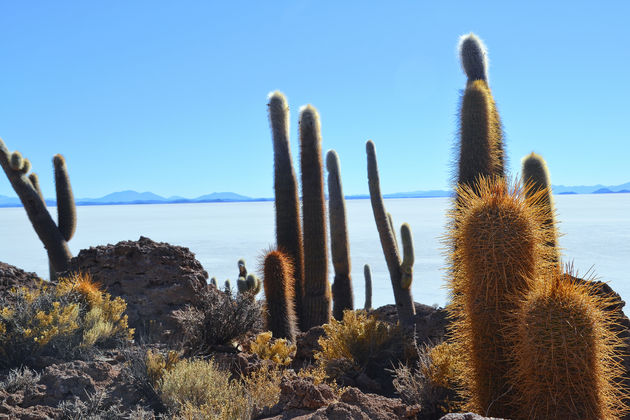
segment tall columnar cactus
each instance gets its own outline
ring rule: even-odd
[[[475,185],[476,180],[481,176],[505,176],[505,159],[502,129],[498,112],[488,84],[488,76],[486,48],[478,37],[472,33],[461,37],[459,46],[460,56],[463,68],[468,78],[460,109],[460,125],[458,171],[457,184]]]
[[[333,302],[333,316],[340,321],[343,319],[343,310],[354,310],[352,281],[350,276],[351,268],[345,204],[340,177],[339,160],[336,152],[332,150],[327,153],[326,162],[328,171],[329,215],[332,260],[335,273],[334,282],[332,286]]]
[[[507,334],[512,325],[510,321],[520,302],[533,287],[538,275],[547,271],[545,265],[548,248],[544,245],[548,235],[541,222],[546,216],[546,208],[536,205],[539,196],[526,197],[521,187],[508,188],[504,179],[499,177],[491,180],[482,177],[475,186],[461,185],[457,191],[460,198],[455,209],[450,212],[453,219],[450,234],[454,250],[451,258],[452,270],[457,272],[450,281],[450,288],[455,292],[450,309],[455,320],[454,337],[466,349],[463,353],[467,358],[466,384],[472,398],[470,408],[491,417],[512,418],[517,394],[510,382],[510,375],[514,365],[510,356],[513,342]]]
[[[263,261],[264,271],[264,276],[263,280],[266,299],[266,328],[271,331],[273,336],[279,338],[285,338],[295,342],[296,325],[297,322],[294,311],[293,298],[293,269],[291,258],[287,255],[276,250],[268,252]]]
[[[273,141],[274,157],[274,178],[276,237],[277,247],[288,255],[293,263],[293,267],[295,298],[295,308],[297,315],[301,320],[304,270],[303,266],[304,260],[302,236],[300,220],[298,191],[297,180],[291,158],[289,138],[289,108],[285,96],[280,92],[276,91],[269,95],[268,109]],[[304,326],[300,323],[300,327],[304,330]]]
[[[300,150],[302,189],[304,271],[304,289],[302,300],[301,325],[306,330],[329,322],[331,315],[331,292],[327,274],[327,253],[325,207],[325,203],[323,183],[323,172],[319,115],[314,107],[307,105],[301,109],[299,126],[300,136]]]
[[[364,265],[365,289],[365,297],[364,310],[368,311],[372,309],[372,282],[370,266],[367,264]]]
[[[404,258],[402,262],[391,221],[386,212],[380,189],[380,183],[374,143],[370,140],[366,143],[368,176],[369,188],[372,207],[377,228],[390,275],[398,315],[401,325],[406,329],[414,326],[415,307],[411,292],[412,276],[412,270],[414,259],[413,245],[410,227],[404,223],[401,228],[401,239],[403,243]]]
[[[618,364],[620,340],[614,330],[615,320],[612,312],[605,310],[611,303],[608,299],[599,297],[591,283],[577,283],[571,275],[562,273],[559,269],[547,273],[545,278],[539,281],[523,302],[515,317],[513,358],[517,361],[512,381],[516,392],[520,395],[519,404],[512,417],[516,419],[549,420],[572,419],[619,419],[628,411],[621,401],[628,391],[619,385],[623,371]]]
[[[4,143],[0,138],[0,163],[11,184],[21,201],[32,225],[47,251],[51,267],[51,276],[55,277],[53,273],[67,270],[69,262],[72,257],[67,242],[73,235],[76,225],[76,213],[74,201],[65,163],[62,155],[56,155],[53,160],[55,171],[59,227],[54,221],[48,211],[40,189],[38,179],[35,174],[29,174],[31,163],[17,152],[10,153]]]
[[[547,244],[552,251],[551,256],[553,262],[558,263],[560,259],[559,252],[557,245],[557,239],[558,237],[555,220],[555,212],[552,195],[550,179],[548,168],[546,162],[541,156],[533,152],[522,159],[522,174],[523,182],[530,187],[525,192],[530,195],[542,191],[541,200],[541,204],[548,207],[548,218],[542,222],[550,232],[550,238]]]

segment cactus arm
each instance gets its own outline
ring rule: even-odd
[[[394,226],[393,218],[391,214],[392,213],[387,212],[387,217],[390,229],[394,240],[394,244],[399,254],[400,252],[398,246],[398,241],[396,235],[396,230]]]
[[[303,307],[302,315],[304,328],[309,329],[314,326],[322,325],[330,321],[331,311],[331,293],[327,273],[327,266],[328,262],[327,249],[325,206],[321,145],[321,137],[319,116],[315,108],[309,105],[301,109],[299,124],[303,211],[304,284]]]
[[[410,289],[413,278],[414,250],[411,228],[406,222],[401,227],[401,238],[403,246],[403,260],[401,264],[401,273],[402,271],[401,286],[404,289]]]
[[[58,221],[58,227],[65,240],[69,241],[75,233],[77,220],[75,202],[64,157],[58,153],[53,159],[57,203]]]
[[[332,286],[333,296],[333,316],[338,320],[343,320],[343,310],[352,310],[354,307],[352,283],[350,274],[351,270],[345,203],[340,177],[339,160],[336,152],[332,150],[327,153],[326,160],[328,172],[329,214],[331,249],[333,265],[335,273],[334,282]]]
[[[371,310],[372,306],[372,283],[370,266],[367,264],[364,265],[365,288],[365,299],[364,310]]]
[[[525,194],[529,197],[539,192],[540,200],[540,204],[547,208],[547,216],[543,222],[543,227],[549,231],[549,239],[546,243],[550,250],[552,263],[558,263],[560,260],[560,253],[557,247],[557,241],[558,235],[555,220],[555,212],[551,188],[550,177],[547,165],[543,157],[533,152],[522,159],[522,178],[526,186],[525,190]]]
[[[34,229],[47,251],[50,260],[56,271],[65,271],[68,267],[69,262],[72,257],[66,241],[47,210],[44,202],[30,180],[28,175],[21,170],[16,171],[11,168],[10,159],[10,154],[3,141],[0,138],[0,163],[11,184],[21,201]]]
[[[304,275],[303,266],[304,262],[302,232],[300,221],[300,217],[297,178],[293,165],[290,151],[289,134],[289,108],[285,96],[280,92],[274,92],[269,96],[268,109],[273,141],[274,159],[275,220],[276,224],[276,237],[277,247],[284,252],[292,259],[294,282],[295,311],[299,320],[302,330],[301,318]]]
[[[39,184],[39,180],[38,177],[36,173],[29,173],[28,178],[36,192],[37,192],[43,202],[45,202],[45,200]]]
[[[402,276],[401,265],[401,261],[393,233],[389,223],[380,189],[380,184],[374,143],[369,140],[366,144],[368,175],[368,179],[371,203],[378,232],[390,275],[395,300],[399,318],[401,325],[406,328],[412,327],[414,323],[415,307],[411,293],[411,288],[403,289],[401,281]]]

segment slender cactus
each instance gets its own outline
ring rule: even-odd
[[[300,118],[300,148],[303,212],[303,226],[304,238],[303,242],[304,260],[304,291],[302,299],[302,325],[305,330],[328,323],[331,316],[331,291],[327,276],[327,255],[325,205],[323,182],[323,172],[319,115],[314,107],[307,105],[301,109]]]
[[[47,209],[37,181],[37,177],[33,174],[27,174],[31,166],[29,161],[23,158],[17,153],[10,153],[4,142],[0,138],[0,163],[11,184],[21,201],[34,229],[47,251],[49,260],[55,272],[66,271],[72,256],[63,233],[55,223]],[[69,225],[65,225],[64,228],[68,234]],[[67,190],[70,191],[70,184],[67,181]],[[73,196],[70,192],[69,199]]]
[[[473,187],[480,176],[505,176],[505,158],[502,128],[499,115],[488,82],[487,55],[485,46],[475,34],[469,34],[461,37],[459,47],[461,62],[468,79],[467,86],[463,96],[460,111],[460,136],[457,184],[466,184]]]
[[[364,265],[365,288],[365,299],[364,310],[368,311],[372,309],[372,282],[370,266],[367,264]]]
[[[411,232],[408,225],[404,224],[401,230],[405,255],[405,265],[403,266],[392,228],[388,219],[380,189],[380,184],[374,143],[370,140],[366,143],[368,176],[369,188],[372,207],[377,228],[390,275],[395,301],[400,323],[406,329],[414,326],[415,307],[411,292],[412,275],[411,270],[413,263],[413,249],[411,241]]]
[[[552,262],[557,263],[560,261],[559,249],[557,247],[557,241],[558,235],[555,220],[555,210],[552,195],[550,179],[548,168],[546,162],[542,157],[533,152],[522,159],[522,174],[523,182],[531,188],[526,188],[526,195],[532,195],[542,191],[541,199],[541,204],[549,209],[547,212],[548,216],[543,222],[543,226],[550,231],[550,238],[547,243],[552,251],[551,256]]]
[[[339,160],[336,152],[332,150],[327,153],[326,162],[328,171],[329,215],[332,260],[335,273],[334,282],[332,286],[333,302],[333,316],[340,321],[343,319],[343,310],[353,310],[354,304],[352,282],[350,274],[351,268],[345,204],[340,177]]]
[[[273,141],[274,157],[274,180],[276,236],[277,247],[291,258],[293,265],[295,310],[300,321],[300,329],[305,329],[302,323],[302,299],[304,287],[304,259],[299,207],[297,179],[291,158],[289,138],[289,108],[285,96],[280,92],[276,91],[269,95],[268,109]]]

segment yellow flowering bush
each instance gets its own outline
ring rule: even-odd
[[[258,355],[261,359],[274,361],[272,362],[285,366],[290,364],[296,352],[296,344],[291,344],[285,339],[277,339],[272,341],[272,334],[269,330],[258,334],[254,340],[250,343],[249,348],[251,352]]]
[[[120,298],[113,298],[105,292],[85,274],[78,274],[60,280],[57,286],[43,282],[35,289],[19,288],[11,290],[9,297],[0,302],[0,367],[10,367],[28,363],[38,356],[46,355],[65,359],[79,356],[83,353],[88,353],[100,346],[109,347],[132,339],[134,330],[128,328],[127,317],[124,313],[127,304]]]

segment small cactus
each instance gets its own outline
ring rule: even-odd
[[[300,153],[302,188],[304,279],[304,292],[302,298],[301,324],[305,330],[328,323],[331,317],[331,292],[327,274],[327,266],[328,262],[327,251],[325,206],[321,144],[321,137],[319,116],[317,111],[314,107],[307,105],[301,109],[299,130],[300,134]]]
[[[249,293],[253,296],[257,295],[261,289],[261,283],[257,277],[253,274],[249,274],[246,278],[239,277],[237,281],[237,286],[238,292],[242,294]]]
[[[210,284],[214,286],[216,289],[218,286],[217,279],[214,277],[213,276],[210,280]]]
[[[403,224],[401,231],[404,253],[404,258],[402,262],[393,228],[393,222],[386,212],[381,192],[375,147],[373,141],[368,141],[366,145],[369,189],[372,207],[377,228],[390,275],[399,321],[404,328],[412,328],[414,325],[415,307],[411,291],[412,277],[412,268],[414,260],[411,230],[407,224]]]
[[[279,251],[275,250],[267,253],[263,260],[264,275],[263,280],[266,299],[266,328],[271,331],[273,336],[279,338],[285,338],[291,341],[295,342],[296,324],[297,321],[295,315],[293,301],[293,295],[294,291],[292,286],[293,270],[290,257]]]
[[[372,282],[370,266],[367,264],[364,265],[365,288],[365,299],[364,310],[368,311],[372,309]]]
[[[345,204],[340,177],[339,160],[336,151],[332,150],[327,153],[326,162],[328,171],[329,215],[332,260],[335,273],[334,282],[332,286],[333,300],[333,315],[338,321],[342,321],[344,310],[354,310],[354,302],[351,275],[350,277],[351,268]]]

